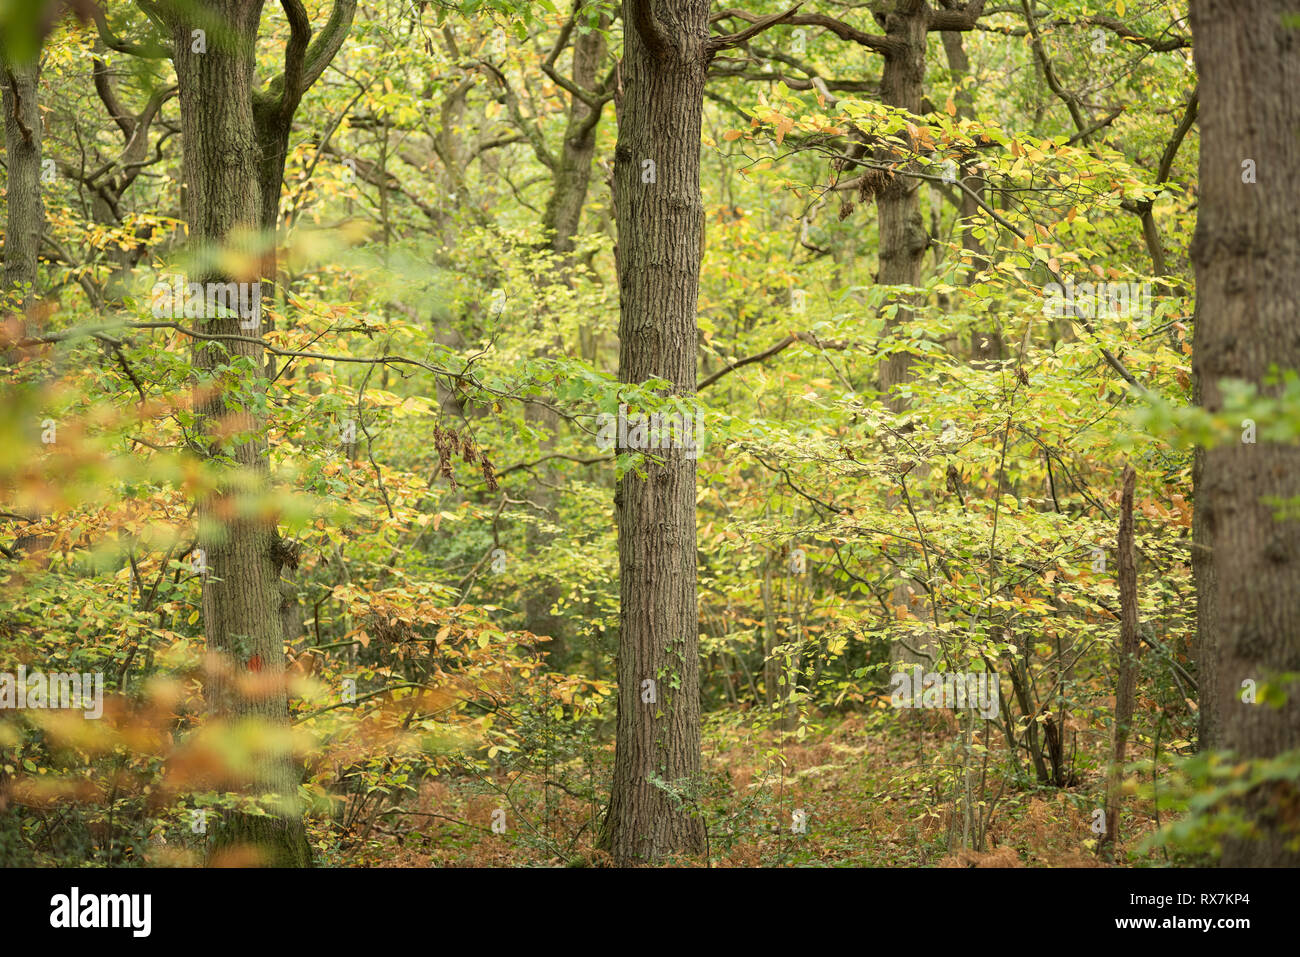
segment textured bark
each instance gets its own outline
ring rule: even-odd
[[[277,539],[274,521],[261,514],[239,517],[238,497],[265,492],[267,480],[265,422],[254,411],[234,407],[233,398],[218,393],[195,401],[209,453],[231,457],[247,481],[226,481],[219,492],[198,502],[199,540],[208,567],[203,590],[203,620],[209,650],[220,657],[220,665],[211,672],[206,691],[212,714],[228,720],[257,719],[265,729],[288,726],[288,709],[278,583],[279,565],[273,549]],[[242,245],[255,251],[259,223],[258,155],[253,120],[254,45],[263,0],[223,0],[207,4],[229,28],[209,37],[206,53],[192,52],[190,24],[178,17],[173,29],[184,146],[183,162],[190,240],[200,248]],[[255,845],[264,863],[279,866],[310,865],[310,850],[296,805],[300,775],[289,753],[269,751],[259,758],[247,791],[255,795],[274,795],[281,803],[274,818],[229,814],[214,836],[209,850],[215,853],[228,845]],[[260,342],[227,340],[219,344],[196,342],[193,359],[200,386],[211,382],[210,371],[229,356],[249,357],[261,370],[265,354]],[[204,333],[260,339],[261,330],[242,330],[238,316],[208,319],[202,323]],[[237,442],[213,434],[233,416],[253,439]],[[257,281],[257,275],[229,276],[209,272],[190,277],[192,281]],[[259,691],[245,691],[240,682],[255,675],[261,678]]]
[[[894,175],[877,197],[879,224],[879,283],[883,285],[919,285],[924,255],[929,243],[919,205],[918,179]],[[896,43],[885,56],[880,88],[881,102],[919,115],[923,93],[927,28],[926,5],[920,0],[907,0],[897,4],[894,11],[886,14],[887,36]],[[890,406],[900,411],[904,404],[893,392],[900,385],[910,380],[913,356],[903,351],[887,357],[880,371],[880,387],[890,398]],[[889,330],[910,320],[912,311],[900,308]],[[898,159],[890,149],[884,148],[877,153],[877,160],[893,162]],[[911,297],[896,297],[902,302],[911,301]]]
[[[703,821],[651,780],[653,776],[680,787],[695,783],[700,770],[700,720],[696,586],[695,462],[682,448],[662,451],[662,465],[646,461],[644,479],[631,472],[620,481],[615,501],[618,519],[621,611],[618,665],[618,711],[614,776],[601,843],[619,863],[655,857],[671,851],[699,852],[705,843]],[[623,91],[613,177],[619,236],[618,261],[621,302],[620,331],[620,379],[635,384],[656,376],[670,382],[675,393],[691,396],[696,388],[697,304],[703,210],[699,178],[702,103],[707,56],[709,0],[676,0],[654,4],[646,0],[627,0],[624,5]],[[655,681],[657,704],[642,703],[642,681]],[[645,182],[646,160],[654,161],[654,182]]]
[[[1192,0],[1191,11],[1195,57],[1200,76],[1200,206],[1192,253],[1197,279],[1194,361],[1202,406],[1212,411],[1222,408],[1221,382],[1226,378],[1245,380],[1273,392],[1264,382],[1271,369],[1300,370],[1300,327],[1296,321],[1294,278],[1300,274],[1300,150],[1296,141],[1300,131],[1300,32],[1285,25],[1295,9],[1292,0]],[[1283,708],[1241,701],[1241,684],[1248,678],[1262,684],[1300,668],[1300,522],[1276,518],[1276,501],[1300,497],[1300,444],[1268,441],[1262,433],[1255,444],[1232,440],[1204,451],[1196,487],[1197,567],[1202,668],[1203,709],[1211,708],[1204,745],[1232,750],[1244,758],[1266,758],[1300,747],[1300,700],[1293,685]],[[1261,834],[1257,839],[1225,842],[1223,863],[1230,866],[1300,865],[1300,853],[1285,850],[1284,820],[1293,820],[1297,797],[1294,784],[1258,787],[1242,804]],[[1242,162],[1255,161],[1258,182],[1242,182]]]
[[[260,201],[260,218],[263,228],[273,233],[278,222],[282,183],[293,119],[303,96],[332,60],[350,29],[356,6],[355,0],[335,0],[329,19],[309,46],[310,26],[304,19],[291,22],[294,31],[287,49],[284,73],[273,80],[267,92],[256,92],[253,99],[254,130],[258,149],[258,181]]]
[[[571,95],[569,113],[562,145],[554,175],[554,186],[544,213],[543,225],[551,239],[552,249],[565,254],[573,250],[588,192],[595,146],[598,115],[599,111],[578,97]],[[596,90],[597,78],[607,52],[607,41],[603,31],[607,21],[601,20],[600,28],[579,36],[573,42],[572,82],[584,90]]]
[[[39,62],[35,56],[29,64],[0,64],[3,89],[0,96],[4,117],[7,174],[6,191],[7,213],[4,248],[4,284],[7,289],[26,283],[30,287],[23,296],[22,305],[25,310],[31,303],[37,277],[37,260],[45,223],[40,177],[41,169],[41,124],[37,101]]]
[[[292,23],[291,40],[286,51],[285,72],[275,79],[267,92],[254,92],[252,101],[254,132],[258,158],[258,215],[262,238],[263,303],[273,302],[277,293],[280,205],[283,180],[294,116],[303,96],[332,60],[350,30],[356,6],[355,0],[335,0],[329,19],[318,36],[309,43],[309,27],[304,13],[296,15]],[[302,613],[293,584],[281,580],[278,584],[283,639],[290,642],[301,634]],[[275,357],[268,354],[265,361],[267,377],[275,377]],[[264,333],[273,327],[269,319],[265,319],[260,330]],[[385,238],[387,242],[387,206],[384,202]],[[287,305],[287,296],[281,310],[282,315]]]
[[[893,175],[876,197],[879,226],[879,263],[878,282],[883,285],[919,286],[924,256],[929,243],[919,205],[919,179]],[[882,103],[921,114],[927,40],[927,5],[919,0],[903,0],[885,15],[886,35],[892,42],[885,56],[880,88]],[[903,412],[909,403],[898,390],[913,377],[913,355],[904,351],[887,356],[879,369],[879,385],[891,410]],[[917,649],[932,657],[929,661],[896,643],[891,652],[896,664],[932,666],[939,656],[935,638],[927,636]],[[901,582],[892,589],[891,602],[927,619],[931,616],[927,605],[912,608],[907,583]],[[912,311],[904,306],[915,298],[908,293],[892,297],[901,306],[886,328],[886,335],[911,319]],[[877,161],[897,162],[899,158],[888,146],[875,151]]]

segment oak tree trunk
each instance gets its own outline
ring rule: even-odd
[[[1271,370],[1300,371],[1300,327],[1297,323],[1294,280],[1300,273],[1300,156],[1300,98],[1300,33],[1287,20],[1296,13],[1292,0],[1191,0],[1195,60],[1201,78],[1199,216],[1191,252],[1197,279],[1194,360],[1201,404],[1211,412],[1223,408],[1222,380],[1241,379],[1275,395],[1277,387],[1265,383]],[[1279,503],[1300,498],[1300,444],[1270,441],[1262,429],[1254,443],[1236,437],[1204,451],[1195,487],[1196,549],[1202,697],[1207,747],[1230,749],[1242,758],[1263,759],[1300,747],[1300,698],[1290,686],[1284,707],[1243,702],[1242,682],[1276,683],[1284,672],[1300,672],[1300,522],[1278,517]],[[1258,787],[1243,803],[1261,836],[1225,842],[1223,864],[1231,866],[1296,866],[1300,856],[1283,845],[1294,836],[1295,785],[1280,783]]]
[[[662,462],[645,461],[644,478],[630,471],[620,481],[615,503],[618,521],[621,612],[618,663],[618,710],[614,775],[602,843],[618,862],[652,858],[671,852],[699,852],[704,846],[704,824],[685,800],[677,799],[661,783],[676,789],[695,785],[700,771],[700,707],[696,583],[695,462],[683,448],[656,451]],[[639,384],[654,376],[669,381],[673,393],[692,397],[696,388],[697,306],[703,212],[699,175],[702,101],[707,63],[709,0],[625,0],[623,12],[625,50],[621,71],[623,90],[613,177],[618,226],[618,266],[620,289],[620,379]]]
[[[879,235],[879,283],[883,285],[919,286],[924,256],[929,243],[919,205],[919,179],[888,173],[889,179],[876,197]],[[927,38],[927,7],[921,0],[905,0],[885,15],[886,35],[894,44],[885,55],[879,95],[884,104],[920,114],[923,95]],[[910,404],[901,390],[913,377],[913,356],[907,352],[898,352],[886,357],[879,370],[879,386],[891,410],[903,412]],[[917,636],[919,656],[896,643],[892,651],[896,666],[932,666],[937,658],[936,640],[928,636]],[[914,617],[931,617],[926,605],[912,606],[912,590],[902,581],[892,589],[891,604],[907,609]],[[901,305],[885,329],[888,335],[912,318],[912,311],[905,306],[916,298],[909,293],[890,297]],[[886,147],[877,150],[875,158],[883,162],[899,162],[896,150]]]
[[[40,179],[41,169],[41,123],[37,102],[39,59],[34,55],[29,63],[0,63],[2,88],[0,103],[3,108],[7,173],[7,217],[4,245],[4,287],[8,289],[27,285],[20,304],[25,309],[31,304],[37,276],[37,262],[45,221]]]
[[[207,566],[203,592],[203,620],[209,650],[218,657],[206,690],[212,714],[230,721],[255,719],[269,741],[246,788],[251,795],[270,798],[269,816],[228,814],[212,839],[210,853],[232,846],[257,848],[261,863],[277,866],[310,866],[311,854],[296,801],[300,775],[289,751],[269,740],[271,732],[289,726],[278,578],[276,522],[262,510],[241,508],[241,503],[265,493],[268,485],[265,419],[228,388],[195,399],[209,455],[226,459],[221,489],[198,502],[199,542]],[[254,47],[263,0],[212,0],[206,6],[226,27],[209,31],[204,52],[198,52],[192,36],[193,25],[178,13],[172,23],[184,145],[183,165],[190,239],[197,249],[241,248],[254,260],[261,217],[253,107]],[[235,388],[265,389],[261,327],[246,329],[238,315],[199,320],[203,334],[244,338],[196,342],[193,359],[200,389],[214,385],[212,370],[219,364],[249,360]],[[259,269],[233,277],[208,264],[189,279],[198,282],[260,282]]]

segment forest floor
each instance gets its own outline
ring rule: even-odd
[[[1094,810],[1103,804],[1104,782],[1100,763],[1072,788],[1003,787],[991,772],[984,776],[983,808],[993,808],[982,851],[948,851],[953,800],[933,793],[934,767],[952,753],[953,728],[934,715],[902,721],[895,714],[851,715],[798,738],[789,732],[718,726],[705,731],[704,763],[715,783],[712,793],[700,797],[709,835],[708,855],[665,862],[689,866],[851,866],[855,867],[1108,866],[1095,852]],[[558,767],[550,775],[502,774],[493,781],[449,774],[425,780],[415,798],[341,853],[338,864],[395,867],[604,866],[610,862],[594,845],[599,809]],[[1162,851],[1132,852],[1156,826],[1150,801],[1127,795],[1120,827],[1128,864],[1163,864]],[[979,765],[971,781],[979,803]],[[960,821],[953,835],[955,847],[961,845]],[[1005,757],[993,743],[993,760]]]

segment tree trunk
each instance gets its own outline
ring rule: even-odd
[[[915,286],[920,284],[923,259],[930,240],[919,207],[919,180],[894,174],[876,197],[879,226],[879,283],[883,285]],[[886,34],[897,45],[885,55],[880,88],[881,101],[886,105],[921,113],[927,42],[927,7],[921,0],[904,0],[885,16]],[[879,386],[890,408],[900,414],[909,405],[899,388],[912,379],[912,354],[900,351],[885,358],[879,373]],[[904,607],[919,617],[930,618],[928,604],[912,609],[908,585],[901,580],[892,590],[892,605]],[[905,304],[915,300],[909,293],[894,296],[900,307],[885,329],[888,335],[913,316]],[[891,653],[897,666],[928,665],[925,659],[895,643]],[[937,659],[936,638],[920,639],[918,649]],[[885,162],[899,161],[894,149],[886,147],[877,150],[875,159]]]
[[[984,197],[987,185],[978,168],[978,156],[973,156],[957,170],[958,180],[970,191],[960,190],[959,220],[966,226],[962,231],[962,247],[968,253],[969,263],[963,274],[963,285],[970,286],[989,265],[988,254],[981,239],[974,232],[974,225],[979,221],[982,211],[976,199]],[[969,59],[964,48],[963,32],[943,31],[941,37],[948,61],[950,77],[960,86],[955,96],[957,116],[963,119],[975,119],[973,86],[963,81],[971,76]],[[1003,358],[1003,340],[1001,328],[994,313],[987,330],[973,330],[970,350],[973,363],[995,362]]]
[[[554,177],[554,186],[544,212],[543,226],[550,237],[552,250],[567,254],[573,250],[588,192],[599,116],[603,107],[595,109],[580,98],[571,94],[569,115]],[[598,73],[606,56],[607,44],[603,31],[607,25],[607,18],[602,18],[596,30],[577,36],[573,43],[572,82],[583,90],[592,91],[596,90]]]
[[[693,788],[700,772],[700,712],[696,583],[695,462],[684,448],[661,450],[662,464],[646,461],[644,479],[631,471],[620,480],[617,492],[621,610],[618,667],[618,710],[614,775],[601,844],[620,862],[657,857],[670,851],[699,852],[704,844],[704,824],[690,806],[651,781]],[[620,334],[620,379],[635,384],[656,376],[669,381],[674,394],[693,396],[696,387],[697,305],[703,211],[699,177],[702,101],[707,63],[709,0],[676,0],[672,3],[624,0],[623,88],[614,171],[614,186],[619,232],[617,256],[621,299]],[[645,681],[654,681],[655,703],[646,700]]]
[[[929,243],[919,205],[919,180],[894,174],[877,197],[879,224],[879,283],[883,285],[919,285],[924,255]],[[907,0],[886,16],[887,36],[898,43],[898,48],[885,56],[880,88],[881,102],[919,115],[923,91],[927,34],[926,5],[920,0]],[[904,351],[887,357],[881,369],[880,384],[882,391],[888,393],[911,378],[912,356]],[[911,319],[911,311],[900,307],[890,329]],[[875,157],[891,163],[899,158],[886,146]],[[891,406],[901,409],[905,403],[890,395]],[[899,297],[901,301],[910,301],[912,297]]]
[[[237,407],[233,396],[216,393],[195,401],[210,454],[232,457],[244,482],[228,475],[217,492],[198,501],[199,542],[207,565],[203,593],[203,617],[208,647],[219,659],[206,688],[211,713],[229,721],[256,719],[265,734],[289,726],[278,578],[276,522],[263,513],[240,515],[239,498],[262,495],[268,487],[265,420],[250,408]],[[205,52],[194,51],[190,24],[177,17],[173,30],[184,145],[183,163],[190,240],[199,249],[240,247],[254,255],[260,223],[258,157],[253,116],[254,46],[263,0],[220,0],[209,5],[228,29],[208,37]],[[289,751],[268,743],[247,786],[251,795],[274,797],[271,817],[229,814],[212,838],[211,853],[233,846],[256,848],[261,862],[275,866],[308,866],[312,859],[296,800],[300,775]],[[209,319],[201,325],[205,334],[241,336],[259,341],[196,342],[193,359],[200,387],[211,384],[211,370],[219,363],[245,356],[254,363],[255,388],[264,388],[261,329],[241,328],[238,315]],[[239,276],[222,275],[209,266],[190,280],[259,282],[258,270]],[[218,438],[214,433],[237,417],[244,439]],[[240,685],[256,672],[264,681],[255,693]]]
[[[1210,412],[1222,409],[1221,381],[1231,378],[1257,384],[1266,395],[1278,389],[1265,383],[1271,368],[1293,372],[1300,367],[1300,331],[1296,324],[1293,277],[1300,274],[1300,191],[1300,152],[1295,141],[1300,125],[1300,39],[1285,23],[1295,9],[1290,0],[1191,0],[1195,61],[1201,77],[1199,213],[1191,257],[1197,274],[1194,359],[1201,403]],[[1264,759],[1300,747],[1300,702],[1292,686],[1284,707],[1243,702],[1242,682],[1276,683],[1281,673],[1300,671],[1300,523],[1276,518],[1277,502],[1300,497],[1300,444],[1268,441],[1262,433],[1254,443],[1235,438],[1204,451],[1196,485],[1198,632],[1202,641],[1202,706],[1209,747],[1230,749],[1243,759]],[[1223,864],[1230,866],[1297,866],[1300,854],[1285,849],[1287,808],[1296,806],[1295,785],[1279,783],[1258,787],[1242,804],[1261,834],[1257,839],[1225,841]],[[1257,175],[1243,175],[1248,160]]]
[[[22,309],[27,309],[33,301],[37,274],[37,260],[45,223],[41,186],[41,123],[37,102],[39,55],[26,64],[3,64],[3,88],[2,92],[7,170],[7,218],[4,248],[4,285],[7,290],[26,284],[21,300]]]

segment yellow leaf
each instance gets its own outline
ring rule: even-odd
[[[778,120],[775,126],[776,134],[776,142],[778,146],[782,143],[784,136],[794,128],[794,120],[788,117],[781,116]]]

